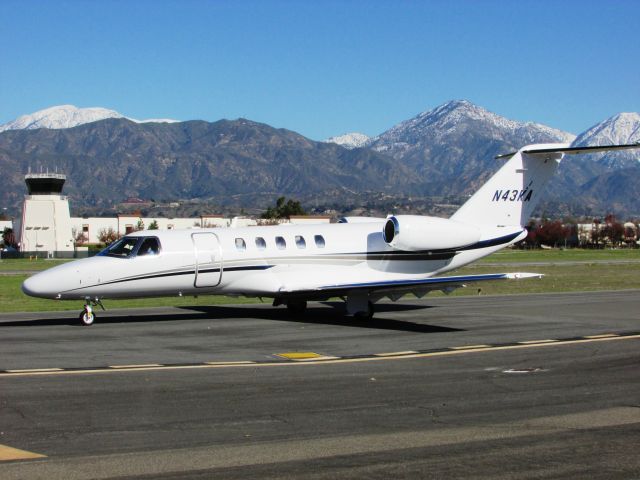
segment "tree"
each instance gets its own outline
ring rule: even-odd
[[[605,216],[605,225],[601,229],[601,233],[602,237],[607,239],[614,247],[619,245],[623,241],[624,235],[624,225],[617,221],[615,215],[611,213]]]
[[[149,225],[148,230],[158,230],[159,228],[159,226],[157,220],[153,220]]]
[[[611,223],[607,223],[602,229],[601,232],[604,237],[607,237],[613,246],[619,246],[623,239],[624,235],[624,226],[620,223],[615,221]]]
[[[7,247],[11,247],[17,249],[18,249],[18,247],[15,235],[13,229],[8,227],[5,227],[5,228],[2,235],[3,242],[6,248]]]
[[[564,246],[571,233],[571,229],[563,225],[561,221],[557,220],[555,221],[546,221],[537,229],[536,236],[540,243],[550,246]]]
[[[108,245],[112,243],[119,238],[118,234],[111,226],[107,229],[104,228],[98,231],[98,238],[102,244]]]
[[[261,215],[261,218],[266,219],[272,219],[289,218],[293,215],[305,215],[306,213],[299,201],[295,201],[291,199],[288,200],[283,196],[277,199],[275,208],[271,207],[267,208],[267,211]]]
[[[538,226],[534,220],[530,220],[526,227],[528,233],[526,238],[523,240],[522,245],[526,248],[534,248],[539,247],[539,244],[537,236],[537,232]]]
[[[135,231],[140,231],[145,229],[145,225],[142,219],[143,218],[139,218],[139,219],[136,225]]]
[[[83,231],[78,231],[80,232],[71,232],[75,234],[74,235],[75,244],[77,245],[81,245],[85,244],[88,240],[88,239]]]

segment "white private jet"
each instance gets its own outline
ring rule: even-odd
[[[345,223],[191,230],[141,231],[126,235],[94,257],[75,261],[36,274],[24,281],[22,289],[26,295],[51,299],[86,301],[79,320],[85,325],[91,325],[95,319],[94,307],[106,299],[171,296],[230,295],[273,298],[274,306],[284,304],[293,312],[303,312],[308,300],[325,300],[331,297],[343,297],[348,314],[372,318],[374,303],[384,297],[396,300],[408,292],[420,297],[433,290],[448,292],[472,282],[505,279],[518,279],[541,276],[533,273],[501,273],[478,275],[440,276],[526,238],[527,232],[524,227],[564,154],[589,153],[640,147],[639,144],[573,148],[566,144],[540,144],[526,146],[516,152],[496,157],[510,159],[449,219],[425,216],[397,215],[386,218],[347,218]]]

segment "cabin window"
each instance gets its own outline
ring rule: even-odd
[[[246,249],[246,243],[244,239],[242,238],[236,238],[235,241],[235,245],[237,250],[240,251],[245,251]]]
[[[314,237],[315,243],[317,248],[325,248],[325,240],[323,236],[321,235],[315,235]]]
[[[142,242],[138,250],[137,256],[152,255],[156,255],[160,253],[160,245],[158,239],[154,237],[146,237]]]
[[[297,235],[296,237],[295,235],[295,240],[296,246],[300,249],[305,249],[306,247],[306,242],[303,236],[301,236]]]
[[[255,244],[258,250],[265,250],[266,248],[266,242],[264,238],[260,237],[256,237],[255,240]]]
[[[275,238],[277,248],[282,250],[286,248],[286,242],[284,238],[280,236],[277,236],[276,239]]]

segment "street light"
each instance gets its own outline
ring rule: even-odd
[[[3,218],[7,218],[7,207],[3,207]],[[2,253],[0,250],[0,261],[2,261]],[[3,241],[3,245],[5,249],[6,248],[6,244],[5,246]]]

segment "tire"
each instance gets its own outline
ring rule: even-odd
[[[287,309],[290,314],[297,315],[301,315],[305,313],[307,306],[307,302],[305,301],[292,301],[287,303]]]
[[[373,303],[369,301],[368,304],[368,310],[365,312],[357,312],[354,316],[356,319],[361,320],[370,320],[373,318],[374,314],[374,310]]]
[[[85,326],[91,326],[94,322],[96,317],[94,312],[86,312],[88,311],[84,310],[79,314],[79,319],[82,325]]]

